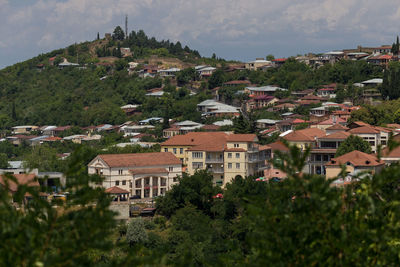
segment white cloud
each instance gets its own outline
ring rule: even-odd
[[[242,50],[245,45],[270,51],[277,51],[282,54],[295,54],[308,48],[312,43],[314,48],[320,44],[322,49],[327,49],[327,46],[361,44],[365,42],[379,44],[383,42],[390,43],[398,33],[397,22],[400,18],[400,9],[396,0],[380,0],[378,5],[376,0],[276,0],[145,0],[65,0],[61,1],[47,0],[28,1],[24,4],[14,5],[6,0],[0,0],[0,15],[1,19],[0,34],[8,37],[2,39],[2,46],[10,57],[13,53],[17,54],[21,48],[45,52],[52,49],[63,47],[75,42],[94,39],[97,32],[111,32],[116,25],[124,25],[124,15],[129,15],[129,29],[143,29],[149,35],[195,45],[198,50],[208,51],[213,47],[218,51],[235,51],[252,56],[253,51]],[[0,57],[1,62],[6,61]]]

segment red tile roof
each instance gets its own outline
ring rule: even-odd
[[[325,140],[344,140],[351,135],[349,132],[341,131],[337,132],[336,132],[329,135],[323,136],[325,137],[321,137],[318,139]]]
[[[106,154],[98,155],[97,157],[104,161],[109,167],[143,167],[147,166],[170,165],[174,165],[181,164],[181,161],[177,158],[170,152],[155,152],[151,153],[142,153],[120,154]]]
[[[252,142],[257,140],[257,136],[254,134],[229,134],[227,140],[229,142]]]
[[[376,166],[385,165],[384,161],[378,159],[375,155],[369,154],[355,150],[356,151],[353,151],[336,158],[334,158],[329,162],[325,164],[328,166],[337,166],[349,163],[353,165],[354,166]]]
[[[368,126],[363,126],[361,127],[354,128],[348,131],[349,132],[353,134],[377,134],[380,132],[372,127]]]
[[[36,180],[35,179],[35,174],[15,174],[11,175],[14,176],[19,184],[22,185],[27,185],[37,187],[35,186],[40,186],[39,182]],[[12,192],[16,192],[18,188],[18,186],[15,182],[10,179],[6,179],[7,178],[3,175],[1,175],[0,178],[0,185],[1,183],[4,187],[5,185],[5,181],[7,180],[9,185],[9,187],[8,189]]]
[[[336,123],[336,124],[325,129],[328,130],[341,130],[345,131],[349,130],[349,128],[338,123]]]
[[[105,190],[106,193],[111,194],[129,194],[129,191],[123,189],[116,186],[112,187],[111,187]]]
[[[284,136],[283,138],[288,141],[298,142],[299,141],[313,142],[318,138],[325,136],[325,131],[322,130],[317,128],[309,128],[305,129],[292,132]]]
[[[267,146],[271,148],[272,151],[276,151],[287,152],[289,151],[289,149],[284,143],[280,141],[276,141],[276,142],[268,144]]]
[[[221,144],[220,148],[221,147],[225,145],[227,134],[223,132],[191,132],[184,135],[177,135],[172,137],[166,141],[162,143],[161,142],[161,146],[178,146],[176,145],[185,146],[195,146],[200,145],[205,143],[212,144],[212,143],[217,144]]]

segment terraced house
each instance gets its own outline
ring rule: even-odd
[[[185,135],[175,136],[171,138],[167,141],[161,144],[162,151],[171,152],[181,159],[184,164],[187,165],[187,173],[194,174],[196,170],[208,169],[213,175],[215,184],[224,185],[239,175],[243,177],[253,175],[262,175],[265,168],[266,153],[260,147],[257,143],[258,139],[255,134],[232,134],[221,132],[193,132]]]

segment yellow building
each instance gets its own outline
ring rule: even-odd
[[[188,174],[194,174],[196,170],[200,170],[207,169],[212,173],[216,184],[223,185],[230,182],[234,178],[239,175],[243,177],[251,175],[255,175],[262,174],[265,167],[265,154],[256,143],[258,140],[255,134],[229,134],[222,132],[194,132],[184,135],[175,136],[161,144],[161,151],[166,152],[171,152],[183,162],[187,167]]]

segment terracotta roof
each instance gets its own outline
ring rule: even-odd
[[[349,132],[353,134],[375,134],[379,133],[379,131],[369,126],[364,126],[360,127],[354,128],[348,131]]]
[[[350,152],[339,157],[331,159],[331,161],[325,164],[328,166],[338,166],[344,164],[350,163],[354,166],[376,166],[385,165],[384,161],[380,160],[378,160],[376,156],[355,150],[355,151]]]
[[[207,130],[217,130],[221,127],[220,126],[211,124],[212,125],[204,125],[202,128],[202,129]]]
[[[19,184],[23,185],[36,186],[40,186],[39,182],[36,180],[35,179],[35,174],[15,174],[11,175],[14,176]],[[18,188],[18,185],[14,182],[12,180],[8,179],[9,187],[8,189],[13,192],[16,192]],[[6,176],[2,175],[0,177],[0,184],[5,185],[5,177]]]
[[[108,188],[104,191],[107,193],[112,194],[129,194],[129,191],[123,189],[116,186]]]
[[[247,80],[235,80],[233,81],[225,82],[224,85],[236,85],[247,84],[251,84],[251,82]]]
[[[338,123],[334,125],[327,128],[325,129],[328,130],[341,130],[345,131],[350,129],[349,128],[342,125]]]
[[[221,144],[220,148],[221,147],[225,145],[227,134],[223,132],[191,132],[184,135],[177,135],[172,137],[166,141],[162,143],[161,142],[161,146],[178,146],[176,145],[185,146],[195,146],[207,143]]]
[[[158,173],[156,174],[164,173],[168,173],[168,171],[164,168],[142,168],[138,169],[133,169],[128,171],[134,175],[141,174],[151,174]]]
[[[349,132],[341,131],[337,132],[336,132],[329,135],[323,136],[325,137],[321,137],[318,139],[325,140],[329,139],[332,140],[344,140],[351,135]]]
[[[322,130],[317,128],[308,128],[306,129],[295,131],[284,136],[283,138],[288,141],[295,141],[293,142],[300,141],[313,142],[317,138],[319,138],[325,136],[325,131]]]
[[[387,124],[386,127],[390,128],[399,129],[400,128],[400,124],[392,123],[394,124]]]
[[[268,144],[267,146],[271,148],[272,151],[276,151],[287,152],[289,151],[289,149],[284,143],[280,141],[276,141],[276,142]]]
[[[256,140],[257,138],[258,137],[254,134],[229,134],[227,140],[229,142],[252,142]]]
[[[276,62],[284,62],[288,59],[286,58],[276,58],[278,59],[274,59],[271,61]]]
[[[147,166],[168,165],[172,165],[181,164],[181,161],[177,158],[170,152],[155,152],[151,153],[143,153],[121,154],[106,154],[98,155],[98,158],[102,159],[109,167],[142,167]]]
[[[351,123],[354,124],[358,126],[358,127],[367,126],[372,126],[370,125],[369,124],[362,121],[358,121]]]
[[[62,126],[58,127],[52,130],[55,131],[64,131],[69,129],[73,127],[71,126]]]
[[[317,124],[320,125],[333,125],[334,123],[334,122],[333,118],[330,118],[326,120],[319,123]],[[346,123],[346,119],[345,121],[343,118],[336,118],[336,123]]]

